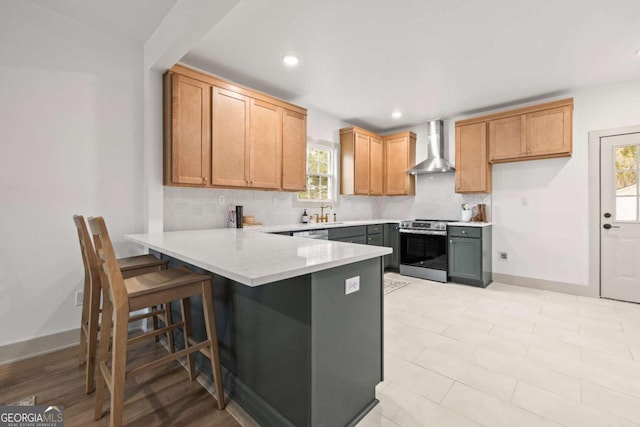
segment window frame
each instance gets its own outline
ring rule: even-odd
[[[314,208],[329,203],[333,206],[337,206],[339,201],[338,197],[339,179],[339,145],[332,142],[308,138],[307,141],[306,149],[312,148],[324,150],[329,152],[329,166],[332,173],[314,173],[310,175],[317,176],[328,177],[330,181],[329,184],[329,198],[325,200],[309,199],[301,199],[298,197],[300,192],[297,192],[293,198],[293,203],[295,207]],[[305,164],[305,181],[309,175],[307,171],[309,164]]]

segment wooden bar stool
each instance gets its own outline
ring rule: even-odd
[[[99,262],[86,226],[84,218],[80,215],[74,215],[73,218],[78,234],[85,274],[84,287],[84,299],[82,307],[82,311],[79,361],[81,366],[86,363],[86,377],[85,390],[88,395],[94,390],[95,362],[99,325],[99,321],[102,287],[100,281]],[[166,269],[168,261],[159,259],[152,255],[141,255],[125,258],[121,258],[117,260],[122,275],[126,278]],[[163,303],[161,308],[153,307],[150,312],[132,316],[130,322],[152,317],[155,332],[159,327],[158,321],[159,317],[167,325],[172,323],[170,306]],[[168,330],[167,337],[170,353],[174,349],[172,332]],[[156,340],[160,337],[157,333]]]
[[[225,405],[221,376],[211,276],[196,273],[185,267],[165,270],[125,279],[118,265],[103,217],[89,218],[89,225],[94,238],[94,245],[102,267],[100,271],[103,291],[103,318],[98,355],[98,373],[95,408],[95,420],[101,419],[102,415],[105,384],[110,392],[110,426],[121,426],[123,414],[125,377],[148,369],[155,368],[187,355],[187,360],[190,380],[195,379],[194,351],[199,351],[210,359],[217,395],[218,408],[224,409]],[[154,361],[126,372],[128,336],[128,327],[130,312],[171,300],[181,300],[185,348]],[[205,326],[207,339],[197,343],[191,336],[191,322],[190,297],[200,295],[202,299]],[[111,365],[108,364],[110,333],[113,327]]]

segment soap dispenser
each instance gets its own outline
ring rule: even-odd
[[[306,209],[304,209],[304,211],[302,215],[302,223],[304,224],[308,224],[309,220],[309,217],[306,211]]]

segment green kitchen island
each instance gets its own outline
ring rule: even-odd
[[[383,377],[383,257],[391,252],[390,248],[267,234],[261,231],[238,229],[203,230],[127,235],[127,239],[142,245],[170,262],[170,266],[187,265],[196,270],[212,274],[218,336],[225,391],[260,424],[266,426],[353,426],[377,404],[375,388]],[[195,334],[198,339],[205,335],[200,301],[192,301]],[[199,358],[198,365],[211,382],[210,366]],[[174,318],[179,318],[178,304],[173,305]],[[179,331],[175,337],[179,346],[183,342]]]

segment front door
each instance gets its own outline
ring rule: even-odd
[[[600,155],[601,165],[600,199],[601,267],[601,297],[640,303],[640,194],[639,190],[640,168],[640,133],[629,133],[601,138]]]

